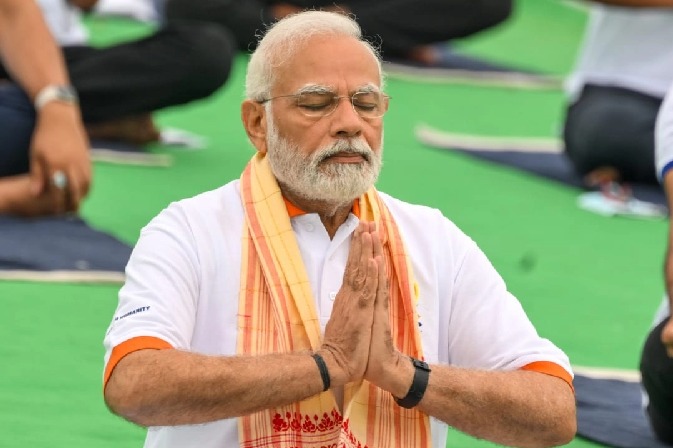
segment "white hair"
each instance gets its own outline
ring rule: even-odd
[[[246,98],[257,101],[261,101],[269,97],[275,80],[275,70],[302,48],[303,44],[311,37],[318,35],[349,36],[358,40],[371,52],[378,65],[380,76],[380,83],[383,88],[383,75],[379,53],[373,45],[363,39],[360,27],[355,20],[342,14],[333,12],[311,10],[288,16],[269,27],[265,34],[261,39],[249,62],[246,77]]]

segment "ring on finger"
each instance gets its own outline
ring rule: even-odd
[[[65,189],[68,184],[68,179],[64,172],[59,170],[60,171],[55,171],[52,176],[52,184],[58,189]]]

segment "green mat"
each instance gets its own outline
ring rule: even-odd
[[[418,121],[455,132],[540,137],[555,137],[562,123],[563,92],[511,90],[470,86],[418,84],[389,79],[387,90],[393,98],[386,120],[385,165],[378,188],[405,200],[438,207],[478,242],[505,279],[543,336],[553,340],[568,353],[574,365],[635,369],[641,344],[663,290],[661,266],[666,238],[666,223],[601,217],[581,210],[575,205],[577,191],[451,153],[427,148],[414,141],[413,130]],[[2,282],[0,292],[0,447],[140,447],[145,431],[109,414],[102,400],[103,337],[116,304],[116,287]],[[170,202],[217,187],[238,176],[253,152],[239,121],[246,58],[241,55],[228,84],[210,99],[157,114],[159,123],[207,136],[211,143],[205,151],[184,153],[156,147],[152,151],[172,154],[176,163],[169,169],[95,164],[93,190],[82,212],[88,221],[132,244],[143,226]],[[475,54],[560,74],[570,71],[586,19],[585,12],[554,0],[520,0],[512,21],[463,43],[459,47]],[[96,20],[89,23],[99,44],[145,33],[148,28],[120,20]],[[452,431],[447,446],[465,448],[496,446]],[[590,442],[574,440],[569,447],[594,447]]]

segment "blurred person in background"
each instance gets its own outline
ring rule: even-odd
[[[0,0],[0,58],[14,82],[0,80],[0,214],[34,216],[77,211],[89,191],[91,176],[88,141],[81,120],[81,116],[76,94],[71,84],[62,55],[45,22],[39,8],[33,0]]]
[[[661,441],[673,445],[673,320],[670,313],[673,308],[673,220],[669,218],[668,241],[664,267],[666,294],[655,316],[654,323],[646,339],[641,356],[640,368],[643,387],[646,393],[645,405],[648,418],[655,433]],[[673,83],[665,98],[656,122],[656,174],[663,186],[668,200],[669,210],[673,210]]]
[[[242,0],[163,0],[165,4],[165,13],[168,21],[188,19],[216,22],[232,30],[240,49],[246,52],[253,51],[257,41],[256,36],[269,24],[288,15],[307,9],[320,9],[339,12],[353,16],[363,29],[363,34],[371,41],[381,42],[381,54],[385,60],[407,61],[415,65],[449,67],[450,60],[445,60],[445,42],[470,36],[504,22],[512,12],[513,0],[426,0],[422,2],[415,0],[350,0],[338,2],[322,0]]]
[[[568,103],[564,127],[565,152],[578,173],[583,176],[588,187],[612,182],[657,183],[654,166],[654,130],[656,118],[664,96],[673,78],[673,0],[596,0],[591,3],[590,17],[575,69],[567,81]]]

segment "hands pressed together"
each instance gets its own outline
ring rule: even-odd
[[[325,360],[329,368],[332,385],[339,386],[349,382],[365,379],[396,396],[403,396],[407,393],[413,377],[413,366],[406,356],[396,350],[393,343],[390,326],[389,307],[389,289],[382,244],[375,222],[361,222],[353,235],[342,286],[335,299],[331,316],[326,326],[323,344],[319,352]]]

